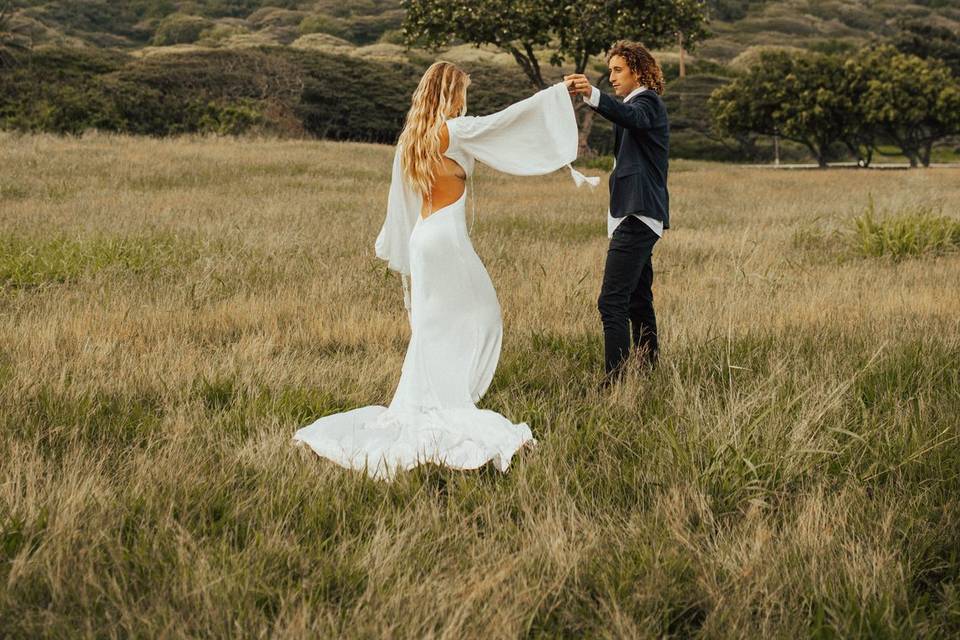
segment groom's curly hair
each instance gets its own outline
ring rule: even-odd
[[[611,46],[606,55],[607,64],[613,56],[618,55],[625,59],[629,68],[637,74],[641,85],[652,89],[659,95],[664,94],[664,80],[662,71],[660,66],[649,50],[640,43],[627,40],[619,40]]]

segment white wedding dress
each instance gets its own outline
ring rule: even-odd
[[[427,461],[460,469],[474,469],[492,461],[499,470],[506,471],[514,454],[524,445],[536,442],[527,423],[515,424],[501,414],[475,406],[489,387],[499,359],[502,336],[501,311],[491,279],[471,243],[466,222],[466,189],[457,201],[433,212],[426,219],[420,218],[421,199],[401,174],[398,149],[395,155],[386,220],[376,242],[376,254],[413,283],[404,298],[410,315],[411,335],[397,388],[389,407],[370,406],[323,417],[297,430],[293,441],[344,467],[363,470],[374,478],[391,478],[395,472]],[[500,112],[484,117],[461,116],[447,121],[450,143],[444,154],[459,164],[470,177],[476,158],[501,171],[522,175],[544,174],[569,164],[577,155],[577,127],[570,99],[562,82]],[[570,168],[578,185],[585,181],[596,184]]]

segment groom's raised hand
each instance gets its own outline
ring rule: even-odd
[[[590,96],[592,91],[592,85],[584,74],[571,74],[569,75],[565,75],[563,79],[567,86],[569,94],[573,96],[577,95]]]

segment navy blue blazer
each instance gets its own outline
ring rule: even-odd
[[[634,213],[644,215],[663,222],[664,229],[669,228],[669,195],[667,187],[669,141],[669,124],[665,105],[660,96],[652,89],[645,89],[627,102],[621,102],[601,91],[598,107],[589,107],[613,123],[615,139],[614,151],[616,159],[616,166],[610,176],[610,212],[613,217],[618,218]]]

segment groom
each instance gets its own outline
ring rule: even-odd
[[[610,81],[616,95],[625,98],[620,102],[601,92],[581,73],[564,76],[571,96],[581,94],[588,106],[613,123],[615,164],[609,180],[610,200],[608,215],[608,235],[610,239],[601,291],[598,301],[604,332],[606,384],[619,379],[632,344],[650,367],[655,366],[659,353],[652,289],[653,276],[652,253],[655,244],[669,226],[669,196],[667,188],[669,125],[665,106],[660,97],[664,89],[662,70],[648,50],[639,43],[620,40],[606,53]]]

